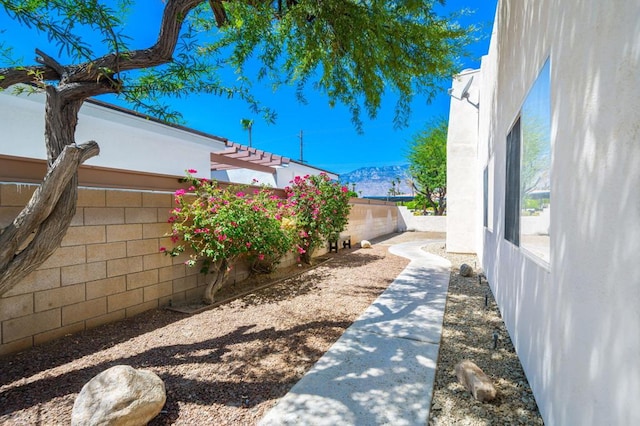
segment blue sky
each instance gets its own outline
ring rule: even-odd
[[[449,101],[446,91],[450,85],[450,81],[442,81],[442,92],[428,105],[424,99],[415,98],[409,127],[398,130],[393,127],[395,98],[387,96],[376,120],[364,120],[363,134],[358,134],[352,122],[349,111],[341,105],[331,108],[326,97],[310,89],[306,91],[308,104],[299,104],[292,89],[284,86],[274,93],[267,83],[255,85],[253,94],[263,103],[277,112],[276,124],[268,124],[258,116],[253,116],[244,102],[220,98],[210,95],[196,95],[171,101],[173,106],[182,113],[186,126],[244,144],[248,144],[248,133],[243,129],[240,121],[244,118],[253,119],[252,141],[254,147],[296,160],[300,158],[300,131],[303,131],[303,155],[306,163],[337,173],[345,173],[362,167],[405,164],[409,140],[434,118],[448,115]],[[448,0],[444,11],[455,11],[465,8],[475,10],[474,14],[460,20],[461,25],[476,24],[484,25],[484,38],[469,49],[473,57],[464,60],[463,68],[478,68],[481,55],[486,54],[497,0]],[[0,35],[9,45],[14,46],[16,56],[28,59],[26,64],[31,64],[35,48],[39,48],[53,56],[58,52],[57,47],[47,45],[46,38],[36,35],[33,30],[17,28],[4,13],[0,11],[0,29],[7,31]],[[145,27],[135,26],[131,32],[135,38],[135,46],[148,46],[155,41],[161,9],[161,0],[144,0],[159,3],[155,8],[144,7]],[[112,97],[102,97],[106,101],[128,106]]]

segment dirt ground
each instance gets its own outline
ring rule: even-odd
[[[161,309],[150,311],[133,318],[82,332],[23,352],[0,358],[3,366],[0,376],[0,425],[69,425],[74,400],[83,385],[100,372],[114,365],[124,364],[153,371],[164,380],[167,393],[167,404],[150,425],[254,425],[305,373],[408,264],[408,260],[388,253],[388,245],[420,238],[442,240],[443,234],[407,233],[373,241],[373,248],[342,250],[327,262],[306,271],[295,270],[297,275],[214,308],[192,315]],[[463,279],[456,273],[461,261],[474,262],[473,257],[455,258],[444,253],[442,242],[433,242],[426,249],[451,260],[454,265],[449,291],[430,424],[447,425],[542,424],[524,374],[492,299],[488,309],[483,306],[487,284],[477,284],[477,276]],[[494,381],[499,391],[498,399],[490,404],[475,403],[450,374],[453,366],[461,357],[473,359]],[[494,329],[500,337],[498,350],[492,349]],[[248,288],[239,286],[226,292],[230,297]],[[260,282],[246,285],[264,285],[263,278]]]

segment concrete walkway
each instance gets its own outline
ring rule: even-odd
[[[341,337],[258,424],[262,426],[281,425],[357,425],[361,426],[386,425],[427,425],[449,280],[450,263],[446,260],[422,251],[421,247],[434,240],[409,242],[390,246],[391,253],[411,259],[410,263],[388,288],[345,332]]]

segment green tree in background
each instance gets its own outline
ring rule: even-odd
[[[422,200],[425,206],[431,207],[436,215],[443,215],[446,210],[446,189],[447,181],[446,177],[447,157],[446,147],[447,139],[448,123],[446,119],[442,118],[436,120],[427,126],[427,128],[414,136],[411,142],[408,158],[410,162],[411,185],[418,194],[416,200]]]
[[[382,1],[328,0],[208,0],[167,0],[162,3],[163,17],[159,28],[148,28],[158,36],[153,44],[139,47],[127,33],[127,28],[143,28],[149,22],[129,22],[125,16],[133,1],[0,0],[1,10],[29,30],[44,32],[56,47],[46,46],[36,50],[36,64],[16,64],[6,60],[0,69],[0,90],[23,83],[30,89],[46,91],[45,134],[48,169],[42,185],[12,223],[0,231],[0,295],[4,294],[51,255],[59,245],[75,213],[77,197],[77,170],[80,164],[99,153],[99,145],[93,141],[76,145],[75,132],[80,108],[86,98],[106,94],[116,94],[128,100],[134,107],[163,119],[178,119],[179,115],[170,109],[170,96],[185,96],[191,93],[209,93],[245,99],[256,113],[263,112],[268,120],[274,115],[251,96],[251,84],[263,79],[275,85],[296,85],[300,99],[304,99],[303,88],[310,86],[326,95],[330,104],[341,103],[349,107],[355,125],[359,126],[362,113],[375,118],[385,93],[393,93],[397,99],[395,125],[405,125],[410,112],[410,101],[416,96],[432,98],[439,88],[438,83],[459,71],[456,61],[472,38],[473,28],[460,28],[452,17],[440,17],[434,9],[445,1],[423,0]],[[10,53],[8,41],[0,41],[0,59]],[[98,45],[89,45],[87,34],[100,35]],[[210,111],[214,116],[224,111]]]

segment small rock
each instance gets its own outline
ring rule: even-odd
[[[467,264],[462,264],[460,267],[460,275],[466,277],[467,277],[471,276],[473,272],[473,268]]]
[[[372,248],[372,245],[370,241],[366,240],[363,240],[360,242],[361,248]]]
[[[110,368],[97,375],[84,385],[76,399],[72,411],[71,426],[110,425],[145,425],[160,412],[166,400],[166,394],[163,381],[153,372],[146,370],[137,370],[127,365],[119,365]]]
[[[497,391],[489,378],[479,367],[469,360],[463,360],[455,366],[455,370],[458,380],[473,396],[477,400],[481,402],[486,402],[495,399]]]

